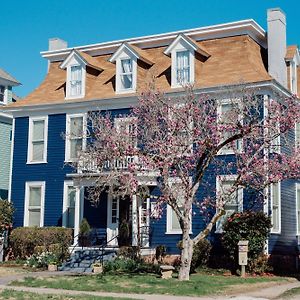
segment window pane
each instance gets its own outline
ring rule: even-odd
[[[76,189],[74,187],[70,186],[68,186],[68,207],[75,207]]]
[[[39,228],[40,224],[40,218],[41,214],[40,209],[29,209],[29,215],[28,226],[38,226]]]
[[[177,72],[177,83],[182,83],[182,84],[191,82],[190,81],[190,70],[189,55],[189,51],[181,51],[176,53]]]
[[[40,141],[42,142],[32,142],[32,161],[43,161],[44,159],[44,141]]]
[[[71,138],[74,137],[81,137],[83,133],[83,117],[75,117],[70,119],[70,134]]]
[[[41,204],[41,187],[30,187],[29,190],[29,207],[32,206],[40,206]]]
[[[37,141],[44,140],[44,125],[45,121],[44,120],[41,120],[37,121],[33,121],[33,136],[32,140],[34,141]]]
[[[74,224],[75,212],[75,208],[73,208],[69,207],[67,210],[67,222],[66,227],[70,228],[74,228]]]
[[[279,230],[279,211],[278,207],[273,207],[272,217],[273,225],[273,230]]]
[[[277,182],[276,184],[272,184],[272,192],[273,202],[273,206],[278,206],[279,204],[279,185]]]
[[[128,89],[132,88],[132,60],[130,59],[123,59],[125,60],[121,60],[121,81],[122,89]]]
[[[179,222],[177,217],[174,211],[172,209],[172,216],[171,220],[172,224],[172,228],[171,229],[175,231],[179,230],[177,231],[180,231],[181,230]]]
[[[82,150],[82,139],[72,139],[70,142],[70,157],[71,159],[79,157],[78,156],[78,152]]]

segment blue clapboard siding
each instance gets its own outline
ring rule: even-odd
[[[28,117],[15,118],[15,135],[13,160],[12,191],[11,197],[16,209],[14,222],[14,226],[23,226],[25,191],[25,185],[26,181],[46,181],[45,192],[45,207],[44,226],[60,226],[62,222],[63,193],[64,183],[67,174],[74,172],[73,168],[64,163],[65,155],[65,141],[62,136],[66,129],[66,114],[57,114],[55,115],[49,115],[48,122],[48,136],[47,163],[43,164],[27,164],[28,133],[29,119]],[[128,109],[110,110],[112,118],[127,114],[131,111]],[[95,212],[86,206],[87,211],[84,217],[91,218],[95,216]],[[107,213],[105,208],[105,218]]]
[[[66,117],[63,113],[58,115],[50,115],[48,121],[48,136],[47,163],[43,164],[26,164],[27,160],[28,130],[29,119],[25,117],[15,119],[15,130],[14,153],[13,164],[12,187],[12,193],[11,198],[16,208],[15,217],[15,226],[23,226],[25,190],[25,181],[46,181],[45,194],[45,207],[44,226],[57,226],[61,225],[61,221],[63,197],[63,191],[64,181],[67,173],[71,173],[73,171],[71,167],[64,164],[65,152],[65,142],[62,137],[62,133],[65,132]]]

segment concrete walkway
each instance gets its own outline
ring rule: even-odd
[[[70,275],[70,272],[51,272],[46,271],[42,272],[35,272],[16,274],[0,278],[0,290],[8,289],[13,290],[31,292],[40,294],[71,295],[80,295],[83,297],[86,295],[108,297],[115,297],[131,299],[158,300],[262,300],[279,299],[279,296],[286,291],[296,287],[300,287],[300,282],[296,281],[285,283],[279,283],[275,286],[259,289],[257,288],[253,291],[240,293],[235,295],[212,296],[200,297],[166,295],[146,294],[130,294],[120,293],[100,292],[80,291],[59,289],[30,287],[8,286],[9,283],[16,280],[20,280],[26,277],[45,277]]]

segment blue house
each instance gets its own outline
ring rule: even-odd
[[[9,187],[10,168],[11,162],[11,152],[12,130],[12,126],[13,120],[12,116],[2,112],[0,112],[0,144],[1,142],[0,151],[0,199],[8,199]],[[12,91],[13,87],[21,84],[14,78],[4,70],[0,68],[0,109],[13,102],[17,102],[18,98]]]
[[[110,246],[118,247],[118,240],[113,238],[118,234],[120,224],[123,220],[130,222],[131,234],[129,244],[136,245],[141,238],[145,252],[151,253],[156,246],[161,244],[166,245],[169,253],[179,253],[176,244],[181,238],[180,227],[171,209],[167,208],[162,218],[158,220],[150,219],[149,212],[152,208],[151,200],[129,199],[122,201],[104,193],[98,206],[94,206],[89,202],[87,192],[88,182],[77,181],[76,172],[68,163],[76,159],[77,151],[85,147],[87,141],[78,133],[85,129],[87,113],[96,110],[109,111],[116,119],[116,127],[120,121],[127,126],[131,124],[125,116],[137,102],[138,93],[148,87],[154,80],[156,87],[170,95],[179,95],[183,90],[176,74],[181,73],[185,83],[194,83],[196,93],[221,93],[223,88],[230,89],[243,82],[245,88],[257,88],[265,100],[299,93],[299,52],[297,46],[286,46],[286,25],[285,14],[279,9],[270,9],[268,13],[268,31],[251,19],[230,23],[156,35],[68,48],[66,42],[57,38],[49,40],[49,50],[41,53],[42,57],[48,60],[49,66],[45,80],[30,94],[22,102],[10,104],[7,111],[14,116],[14,134],[13,165],[11,177],[11,199],[16,209],[14,226],[62,226],[74,228],[74,241],[76,245],[80,221],[85,217],[93,229],[103,232]],[[272,216],[273,228],[268,243],[268,254],[285,256],[294,264],[297,256],[298,236],[300,232],[300,186],[293,181],[286,181],[271,187],[271,201],[260,208]],[[247,208],[246,191],[242,191],[236,195],[236,205],[230,209],[240,211]],[[213,183],[217,189],[223,184],[231,185],[232,178],[219,174]],[[192,221],[193,232],[197,233],[204,225],[204,220],[197,214]],[[155,183],[149,182],[149,189],[154,193],[158,192]],[[232,154],[227,153],[222,156],[229,159]],[[142,228],[151,229],[141,232]],[[295,135],[299,138],[299,129]]]

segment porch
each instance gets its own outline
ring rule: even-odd
[[[91,176],[88,177],[78,173],[69,175],[72,179],[75,190],[74,221],[74,240],[72,248],[89,249],[116,249],[123,246],[137,246],[142,249],[148,249],[147,253],[149,253],[151,242],[150,211],[150,197],[146,197],[142,199],[136,195],[122,197],[110,195],[106,192],[102,192],[98,203],[92,203],[89,198],[89,187],[93,186],[93,180]],[[80,238],[80,226],[81,222],[85,217],[91,228],[90,232],[84,239]],[[149,187],[154,185],[154,181],[148,181]]]

